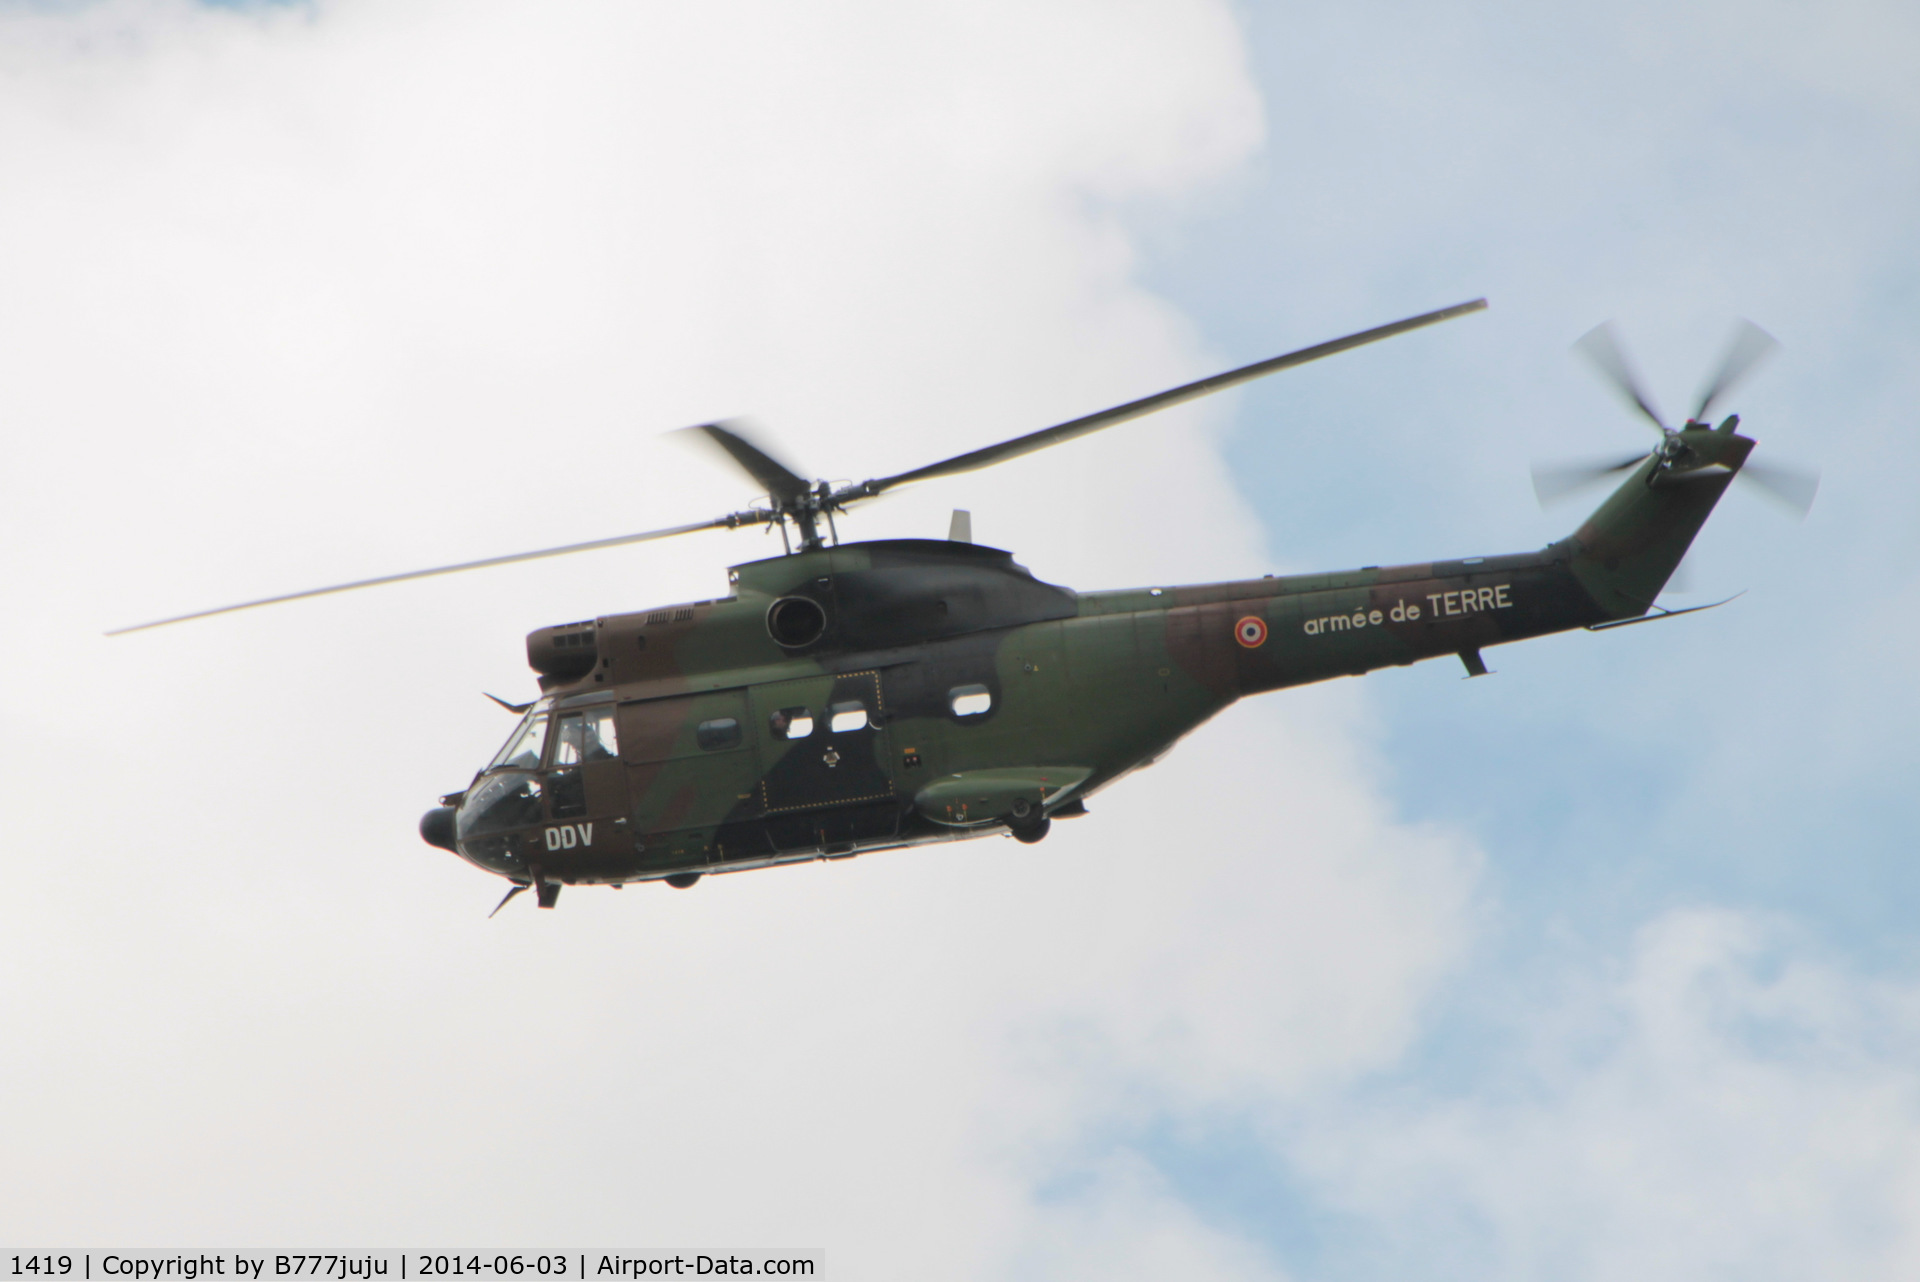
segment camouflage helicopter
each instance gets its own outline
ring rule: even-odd
[[[1612,472],[1631,473],[1573,534],[1536,552],[1235,582],[1082,593],[1040,581],[1004,551],[971,543],[968,514],[955,511],[948,538],[840,542],[834,518],[853,504],[915,481],[972,471],[1296,365],[1483,309],[1479,299],[1319,344],[896,475],[840,487],[806,480],[727,423],[695,428],[764,488],[767,502],[706,522],[359,581],[146,623],[125,632],[299,598],[721,528],[778,526],[786,553],[730,568],[726,597],[535,629],[525,643],[541,697],[509,708],[522,718],[505,745],[462,791],[448,794],[420,820],[421,837],[512,883],[496,910],[528,887],[550,909],[564,886],[659,881],[685,889],[706,875],[994,834],[1040,842],[1054,820],[1082,817],[1096,791],[1163,755],[1177,740],[1242,696],[1449,655],[1484,676],[1484,647],[1581,627],[1594,631],[1692,612],[1656,607],[1655,599],[1733,478],[1745,474],[1802,509],[1813,497],[1807,478],[1747,464],[1754,441],[1737,433],[1738,416],[1709,427],[1708,409],[1772,344],[1749,325],[1684,427],[1669,428],[1653,410],[1604,325],[1579,345],[1662,434],[1657,447],[1614,463],[1535,471],[1542,501]]]

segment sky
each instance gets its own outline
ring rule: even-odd
[[[836,1278],[1909,1278],[1920,1265],[1920,968],[1911,794],[1920,386],[1920,15],[1899,4],[1299,5],[1157,0],[896,5],[102,1],[0,4],[0,532],[1,793],[12,816],[0,910],[0,1242],[29,1245],[497,1246],[817,1252]],[[1528,550],[1571,530],[1582,504],[1539,511],[1526,478],[1533,460],[1622,454],[1653,439],[1568,349],[1611,317],[1662,410],[1682,415],[1741,316],[1782,340],[1775,358],[1727,401],[1766,458],[1820,470],[1821,494],[1804,522],[1735,487],[1696,545],[1680,606],[1743,596],[1685,619],[1494,649],[1484,681],[1441,661],[1241,703],[1030,848],[1003,838],[625,891],[570,889],[552,914],[519,901],[488,921],[500,884],[417,839],[416,818],[492,753],[512,725],[481,693],[530,698],[521,638],[538,626],[722,594],[725,566],[774,552],[761,533],[716,534],[366,592],[108,640],[105,628],[284,590],[700,520],[745,503],[740,478],[665,433],[735,414],[810,475],[880,476],[1338,334],[1483,295],[1491,309],[971,476],[917,486],[860,509],[849,537],[939,536],[953,507],[1044,579],[1088,590]]]

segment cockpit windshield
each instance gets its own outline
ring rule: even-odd
[[[501,768],[538,769],[545,746],[549,722],[547,712],[535,711],[524,720],[500,752],[488,766],[488,770]]]

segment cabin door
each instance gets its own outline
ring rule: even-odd
[[[575,852],[579,857],[624,855],[631,846],[625,820],[626,790],[619,758],[613,703],[554,713],[547,786],[550,822],[542,833],[545,847],[549,853]]]
[[[864,671],[772,683],[753,688],[751,723],[762,744],[762,787],[764,807],[770,814],[882,800],[893,795],[878,672]]]

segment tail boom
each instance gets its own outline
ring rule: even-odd
[[[1645,615],[1753,446],[1747,438],[1705,430],[1684,435],[1715,438],[1693,443],[1700,461],[1681,472],[1650,456],[1572,535],[1536,552],[1169,589],[1150,602],[1144,593],[1109,593],[1112,607],[1141,611],[1142,622],[1159,608],[1164,614],[1165,656],[1216,701],[1450,655],[1473,656],[1484,647]],[[1083,597],[1083,614],[1097,598]]]

